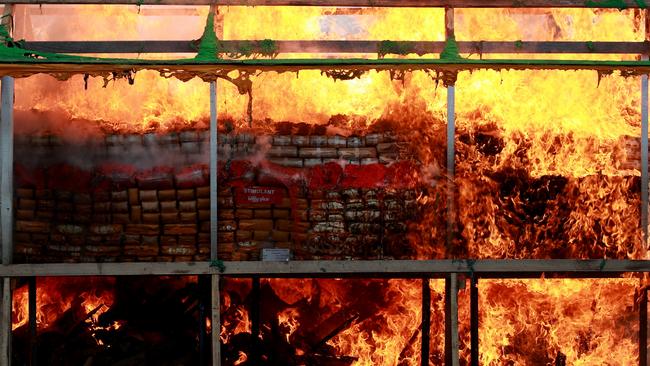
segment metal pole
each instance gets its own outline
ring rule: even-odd
[[[447,249],[449,253],[453,246],[453,238],[455,223],[455,189],[454,185],[455,165],[455,85],[447,85],[447,176],[448,185],[447,192]],[[446,39],[455,38],[454,23],[454,12],[453,8],[445,8],[445,31]]]
[[[217,108],[217,80],[210,82],[210,203],[211,261],[218,261],[218,150],[218,131]],[[214,273],[211,277],[211,289],[210,293],[211,309],[211,322],[212,366],[221,366],[221,346],[220,335],[221,331],[220,286],[220,276]],[[217,30],[217,36],[222,39],[223,25],[223,17],[219,18],[217,8],[216,1],[210,7],[210,13],[215,14]]]
[[[13,257],[13,149],[13,133],[14,79],[10,77],[2,77],[2,83],[0,87],[1,102],[0,119],[0,244],[2,248],[1,261],[3,265],[11,264]],[[2,291],[0,311],[0,366],[11,366],[12,298],[12,279],[7,277],[2,279]],[[3,23],[11,34],[14,5],[5,5]]]
[[[217,111],[217,80],[210,82],[210,212],[211,222],[210,226],[211,238],[211,261],[218,261],[218,163],[218,134]],[[210,294],[211,306],[212,342],[212,366],[221,366],[221,348],[220,335],[221,329],[220,306],[220,279],[218,274],[213,274],[211,280],[212,284]],[[223,17],[219,17],[215,0],[210,6],[210,13],[214,13],[217,22],[216,28],[217,37],[222,38],[223,28]]]
[[[479,366],[479,359],[480,355],[479,350],[479,308],[478,277],[474,273],[470,279],[470,326],[471,366]]]
[[[219,297],[220,290],[219,285],[220,279],[220,275],[211,275],[211,315],[212,361],[212,366],[221,366],[221,359],[220,334],[221,330],[220,313],[220,295]]]
[[[422,279],[422,322],[421,362],[421,366],[429,366],[430,350],[430,335],[431,301],[430,279],[426,277]]]
[[[216,81],[210,82],[210,188],[210,226],[211,260],[214,261],[218,260],[218,168],[217,162],[218,156],[217,114],[217,108]],[[212,364],[215,366],[221,366],[220,333],[220,305],[219,274],[212,274],[212,284],[210,294],[211,298],[212,340]]]
[[[451,273],[446,277],[445,288],[445,357],[446,361],[445,365],[454,366],[459,366],[459,350],[458,327],[458,277],[456,273]]]
[[[643,250],[644,258],[648,247],[648,191],[649,187],[648,156],[648,75],[642,75],[641,80],[641,223],[643,235]],[[648,56],[643,56],[646,61]]]
[[[453,239],[455,223],[455,189],[454,185],[455,165],[455,86],[452,84],[447,85],[447,152],[448,206],[447,247],[449,255],[453,247]],[[459,366],[458,315],[458,277],[456,273],[452,273],[446,278],[445,311],[445,341],[446,365],[451,366]],[[454,20],[454,9],[450,7],[445,7],[445,34],[446,40],[455,39]]]
[[[218,238],[217,234],[218,230],[218,169],[217,161],[218,157],[217,115],[216,106],[216,82],[210,82],[210,107],[211,111],[210,134],[210,192],[211,226],[211,260],[218,260]]]
[[[449,252],[452,249],[455,223],[455,188],[454,184],[455,166],[455,110],[455,86],[448,86],[447,89],[447,178],[448,182],[447,207],[447,248]]]
[[[13,153],[13,136],[14,132],[13,119],[14,87],[14,79],[11,77],[2,77],[1,93],[2,99],[2,107],[0,113],[0,164],[1,168],[0,181],[0,197],[1,205],[0,218],[0,224],[2,231],[2,264],[12,264],[13,254],[13,162],[14,158]]]

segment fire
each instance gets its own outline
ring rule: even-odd
[[[39,330],[46,330],[50,327],[55,325],[57,320],[70,309],[83,312],[82,316],[89,316],[87,320],[95,323],[100,315],[108,310],[113,303],[113,297],[110,287],[115,280],[108,278],[47,278],[37,278],[36,300],[37,306],[36,322]],[[27,324],[29,316],[28,305],[28,286],[21,286],[14,292],[12,310],[12,329],[15,330]]]
[[[598,364],[627,365],[638,363],[638,311],[635,305],[635,289],[639,284],[639,279],[593,279],[585,280],[553,279],[521,280],[479,280],[480,318],[480,345],[482,365],[496,365],[505,363],[524,364],[552,364],[564,356],[566,365],[594,365]]]
[[[391,280],[386,283],[384,296],[385,308],[366,320],[357,323],[333,339],[332,343],[339,353],[354,355],[360,359],[354,365],[380,365],[419,364],[419,353],[421,338],[417,336],[420,330],[422,316],[421,311],[421,281]],[[404,351],[409,347],[413,348],[412,355]],[[417,338],[413,340],[413,333]]]
[[[424,234],[407,238],[419,244],[419,258],[458,256],[472,258],[644,258],[639,221],[638,166],[631,164],[622,143],[638,137],[640,130],[640,79],[601,75],[590,71],[476,71],[458,75],[456,94],[457,151],[455,185],[458,196],[454,246],[451,251],[443,246],[446,232],[439,227],[445,207],[431,195],[421,194],[419,202],[433,210],[428,222],[419,223]],[[634,364],[637,352],[633,291],[639,280],[481,280],[481,364],[552,362],[565,357],[568,364]],[[292,347],[291,358],[319,363],[307,357],[338,357],[353,365],[414,365],[419,363],[421,286],[420,280],[281,280],[262,280],[261,339],[264,350],[272,340]],[[391,126],[419,135],[422,180],[440,189],[443,180],[447,90],[428,74],[415,71],[393,81],[388,73],[369,72],[351,81],[334,80],[316,71],[302,71],[298,75],[267,73],[252,76],[252,116],[248,110],[249,98],[224,80],[218,83],[219,121],[233,122],[233,128],[268,128],[274,121],[299,121],[322,124],[343,120],[347,130],[363,130],[376,123],[392,122]],[[48,76],[35,76],[16,82],[16,108],[26,116],[16,124],[18,133],[63,133],[69,120],[98,135],[107,132],[144,132],[207,128],[209,113],[208,84],[196,79],[184,82],[141,71],[131,86],[126,80],[104,81],[90,77],[87,87],[81,75],[63,83]],[[444,40],[443,10],[222,7],[223,39],[309,39]],[[457,40],[643,40],[642,13],[585,9],[519,10],[471,10],[457,11]],[[223,288],[221,337],[232,365],[248,362],[252,327],[250,280],[227,280]],[[104,293],[85,290],[79,299],[45,279],[40,280],[38,325],[44,329],[53,325],[59,315],[79,303],[86,315],[110,307],[113,298]],[[145,23],[136,8],[92,7],[75,7],[68,20],[118,19],[121,39],[150,39],[166,25]],[[443,281],[432,281],[431,363],[443,362]],[[63,33],[66,39],[113,39],[101,26],[77,32],[60,30],[61,23],[34,22],[35,30],[27,39],[51,40],[46,35]],[[14,330],[27,323],[27,289],[23,286],[15,292]],[[180,39],[198,38],[207,8],[198,8],[194,19],[184,19]],[[466,331],[468,316],[465,303],[460,315]],[[463,336],[463,358],[467,360],[468,340]],[[584,58],[603,57],[565,55],[547,57]],[[50,112],[55,115],[49,123],[39,124]],[[624,60],[631,56],[607,56]]]
[[[525,364],[539,362],[552,363],[565,358],[566,364],[606,364],[629,365],[638,362],[638,309],[635,296],[640,280],[633,278],[605,279],[540,279],[479,280],[480,364],[497,365],[506,362]],[[421,319],[421,280],[350,280],[320,279],[288,280],[268,280],[273,292],[265,292],[263,285],[261,301],[268,315],[261,317],[262,342],[278,342],[272,338],[282,336],[298,357],[312,354],[305,328],[320,336],[338,324],[337,335],[327,341],[337,358],[347,357],[350,365],[420,365]],[[431,280],[431,340],[430,363],[435,365],[444,363],[444,280]],[[465,364],[469,364],[469,288],[459,291],[459,307],[461,358]],[[281,329],[286,326],[285,332],[271,335],[264,332],[274,321],[278,321]],[[233,360],[250,359],[250,355],[238,349]],[[361,302],[373,304],[364,307],[352,293],[365,296]],[[276,308],[275,296],[289,308]],[[375,293],[373,287],[379,284],[385,293]],[[224,340],[228,350],[234,340]],[[273,352],[262,345],[259,352]],[[347,318],[352,319],[351,323],[343,322]],[[317,306],[317,312],[308,305]]]
[[[238,334],[251,332],[251,324],[249,318],[249,312],[246,308],[237,306],[240,302],[244,300],[245,295],[250,289],[250,281],[238,279],[231,279],[224,282],[222,306],[222,313],[226,314],[222,317],[220,338],[223,343],[228,343],[233,336]]]
[[[421,299],[422,282],[418,280],[283,279],[262,280],[260,305],[261,353],[277,362],[290,359],[318,362],[317,360],[337,359],[344,364],[357,365],[419,365],[421,334]],[[251,333],[250,318],[240,319],[240,312],[231,310],[249,308],[241,299],[236,303],[232,302],[233,294],[244,289],[248,292],[248,283],[235,288],[235,285],[246,281],[227,279],[224,283],[223,329],[228,329],[228,339],[222,331],[226,361],[236,362],[242,359],[242,346],[247,347],[242,338],[241,325],[232,322],[244,323],[245,333]],[[434,280],[430,282],[432,289],[432,360],[439,360],[443,358],[444,290],[444,281]],[[290,347],[288,351],[274,359],[274,344],[279,347]],[[282,337],[283,346],[276,345],[281,340],[274,337]],[[248,360],[252,355],[244,353]],[[249,299],[250,294],[243,299]]]

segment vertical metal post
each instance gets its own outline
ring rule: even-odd
[[[641,78],[641,223],[643,235],[643,248],[644,258],[648,247],[648,201],[649,191],[648,152],[648,75],[642,75]],[[647,55],[643,58],[647,60]]]
[[[8,264],[12,263],[13,255],[13,162],[13,136],[14,132],[13,119],[14,85],[14,79],[11,77],[2,77],[1,91],[2,101],[2,108],[0,112],[0,165],[1,169],[0,180],[0,199],[1,203],[0,220],[0,224],[2,231],[2,264]]]
[[[454,179],[455,171],[455,90],[455,86],[448,86],[447,89],[447,169],[448,188],[447,201],[447,244],[448,253],[453,247],[453,238],[455,228],[455,187]]]
[[[647,340],[648,334],[648,288],[642,288],[640,303],[639,314],[639,366],[648,366],[648,344]]]
[[[217,80],[210,82],[210,193],[210,198],[211,222],[210,226],[211,238],[211,260],[214,261],[218,260],[218,138],[217,103]],[[221,330],[220,303],[220,277],[217,273],[211,276],[211,322],[212,326],[211,330],[212,342],[212,366],[221,366],[221,347],[220,334]],[[223,16],[219,15],[218,8],[215,1],[210,7],[210,12],[215,14],[216,28],[216,34],[219,39],[223,38]]]
[[[212,366],[221,366],[221,349],[220,334],[221,330],[220,313],[220,285],[219,287],[220,279],[220,275],[211,275],[211,326]]]
[[[470,326],[471,366],[479,366],[479,359],[480,355],[479,350],[479,307],[478,278],[474,273],[470,279]]]
[[[445,358],[446,360],[445,365],[450,366],[459,366],[459,349],[458,326],[458,277],[456,273],[452,273],[446,277],[445,288]]]
[[[641,222],[643,237],[642,259],[648,259],[648,211],[649,199],[648,195],[649,185],[648,154],[648,74],[641,75]],[[642,290],[639,314],[639,365],[644,366],[648,365],[648,296],[648,289],[644,286],[647,279],[647,274],[642,274],[640,279]],[[645,38],[646,42],[650,41],[650,12],[646,9],[644,12],[645,24]],[[642,55],[642,60],[648,60],[648,54]]]
[[[211,222],[210,226],[211,260],[214,261],[218,260],[218,170],[217,166],[218,150],[217,119],[217,108],[216,81],[210,82],[210,188],[210,214]],[[212,274],[212,284],[210,293],[211,297],[211,319],[212,329],[211,336],[213,365],[217,366],[221,365],[220,335],[221,326],[220,317],[220,305],[219,274]]]
[[[431,298],[430,279],[426,277],[422,279],[422,318],[421,325],[422,323],[421,350],[421,366],[429,366],[430,350],[430,339],[431,305]]]
[[[455,188],[454,184],[455,166],[455,85],[447,85],[447,176],[448,181],[447,204],[447,247],[449,253],[453,246],[453,239],[455,224]],[[446,39],[454,38],[454,12],[453,8],[445,8],[445,33]]]
[[[447,82],[447,168],[448,190],[447,211],[448,215],[447,236],[447,244],[448,254],[451,254],[453,247],[453,240],[455,224],[455,188],[454,184],[455,166],[455,87],[453,82]],[[458,277],[456,273],[452,273],[446,277],[445,294],[445,357],[447,366],[459,366],[459,361],[458,316]],[[445,11],[445,36],[446,40],[455,39],[454,22],[454,9],[446,6]]]
[[[210,239],[211,247],[211,260],[218,260],[218,238],[217,234],[218,230],[218,167],[217,163],[218,153],[218,146],[216,104],[216,82],[210,82],[210,89],[211,120],[210,125],[210,198],[211,220],[210,229],[211,227],[211,235]]]
[[[3,265],[12,264],[13,255],[13,134],[14,81],[12,77],[2,77],[0,89],[1,100],[0,121],[0,244],[2,248],[1,261]],[[8,278],[2,278],[2,292],[0,306],[0,366],[11,366],[12,298],[12,280]],[[2,22],[11,33],[14,5],[6,4],[4,10]]]
[[[2,108],[0,113],[0,219],[2,254],[2,265],[12,264],[13,250],[13,92],[14,80],[10,77],[3,77],[1,86]],[[11,365],[11,331],[12,291],[10,278],[3,278],[0,317],[0,366]]]

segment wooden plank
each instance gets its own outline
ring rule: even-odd
[[[602,0],[587,1],[581,0],[528,0],[524,1],[516,0],[219,0],[219,6],[329,6],[378,7],[445,7],[468,8],[541,8],[545,7],[562,8],[570,7],[574,8],[595,7],[618,8],[638,8],[643,7],[644,3],[633,0],[606,1]],[[142,5],[211,5],[215,0],[0,0],[0,4],[119,4]]]
[[[647,51],[646,42],[591,42],[548,41],[532,42],[500,41],[459,41],[458,46],[461,53],[470,54],[510,53],[515,54],[641,54]],[[196,41],[190,40],[170,41],[145,40],[141,41],[29,41],[24,44],[27,49],[36,51],[79,54],[94,53],[193,53],[197,51]],[[310,40],[302,41],[298,40],[277,40],[276,44],[279,53],[355,53],[374,54],[379,52],[380,41]],[[433,54],[442,52],[444,45],[444,41],[404,41],[403,44],[415,54]],[[239,45],[246,41],[240,40],[223,40],[221,44],[225,53],[237,51]],[[261,47],[253,47],[253,51],[261,51]]]
[[[223,262],[225,269],[223,273],[206,262],[176,262],[122,263],[67,263],[45,264],[16,264],[0,266],[0,277],[59,276],[95,276],[166,275],[190,275],[219,274],[227,276],[247,276],[258,275],[286,277],[327,277],[367,275],[378,277],[386,276],[401,277],[419,277],[430,275],[453,273],[470,273],[504,275],[538,275],[544,273],[576,274],[599,277],[603,275],[631,272],[650,272],[650,260],[576,260],[570,259],[542,260],[491,260],[451,260],[386,260],[364,261],[309,261],[265,262],[259,261]]]

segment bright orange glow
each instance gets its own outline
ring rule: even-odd
[[[638,314],[635,304],[635,289],[639,283],[639,279],[603,279],[581,280],[553,279],[529,280],[491,280],[479,281],[481,318],[480,335],[481,365],[500,365],[504,363],[523,364],[553,364],[560,353],[565,356],[567,365],[595,365],[599,364],[632,365],[638,362]]]
[[[113,303],[112,287],[114,280],[110,278],[87,278],[67,278],[63,280],[59,278],[38,278],[37,283],[37,310],[36,319],[38,328],[44,330],[54,325],[61,315],[70,310],[83,312],[77,316],[84,318],[91,316],[85,320],[95,324],[99,316],[108,310]],[[12,329],[16,329],[27,324],[28,320],[28,286],[22,286],[14,292],[12,310]],[[74,287],[74,291],[67,290]]]
[[[287,121],[326,124],[336,115],[344,115],[347,130],[364,130],[375,123],[386,122],[413,137],[422,180],[432,185],[431,191],[443,195],[421,194],[418,203],[430,209],[430,217],[418,224],[422,235],[411,235],[405,239],[418,244],[418,258],[646,258],[639,223],[639,167],[623,145],[640,135],[640,78],[600,75],[594,71],[478,71],[459,73],[456,85],[456,159],[454,185],[457,195],[455,237],[461,244],[455,253],[445,246],[444,197],[446,97],[448,90],[425,72],[407,73],[402,80],[391,80],[389,73],[370,72],[350,81],[333,80],[317,71],[252,75],[252,116],[248,116],[248,97],[227,81],[218,81],[219,121],[234,121],[235,129],[271,130],[274,122]],[[561,354],[570,365],[635,364],[637,352],[634,292],[639,279],[557,280],[487,280],[481,282],[481,365],[554,364]],[[420,356],[421,286],[420,280],[278,280],[262,281],[277,311],[263,312],[262,342],[268,328],[281,333],[281,341],[294,347],[296,356],[308,355],[317,346],[354,359],[353,365],[418,365]],[[187,82],[163,78],[152,72],[140,72],[131,86],[125,79],[108,82],[90,78],[86,89],[81,75],[63,83],[48,76],[34,76],[16,83],[16,108],[25,115],[55,112],[56,122],[37,124],[37,132],[63,133],[65,124],[76,123],[95,133],[135,133],[207,128],[209,113],[208,85],[196,78]],[[234,7],[222,9],[224,39],[309,39],[442,40],[444,33],[442,10],[383,9],[361,10],[346,9]],[[458,40],[642,40],[643,19],[636,11],[554,10],[466,10],[457,14]],[[98,309],[97,315],[112,304],[110,295],[90,286],[78,297],[63,295],[61,290],[44,278],[39,296],[38,326],[46,329],[77,301],[86,314]],[[224,283],[220,340],[228,346],[252,331],[248,280],[229,280]],[[85,7],[71,15],[77,21],[100,14],[116,20],[123,39],[142,39],[160,32],[160,26],[145,24],[133,9],[119,15],[111,7]],[[443,281],[432,281],[432,365],[443,360],[444,295]],[[41,23],[33,36],[41,40],[52,29],[64,39],[111,39],[107,24],[99,24],[90,35]],[[13,312],[14,330],[27,323],[27,288],[16,290]],[[185,39],[200,37],[202,23],[191,20],[186,28]],[[236,349],[233,364],[244,364],[250,355]],[[605,58],[600,55],[525,56],[517,57]],[[343,327],[329,338],[318,330]],[[462,358],[468,359],[468,340],[463,339]],[[467,327],[468,313],[460,312],[461,322]],[[629,59],[634,56],[610,55],[611,59]],[[17,131],[21,133],[26,121],[18,121]]]

